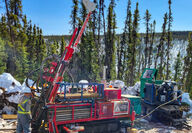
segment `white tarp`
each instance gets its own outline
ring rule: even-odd
[[[182,96],[182,101],[180,102],[184,102],[187,103],[190,107],[190,111],[186,113],[192,113],[192,100],[190,98],[189,93],[183,93]]]
[[[16,128],[16,120],[5,120],[1,118],[0,119],[0,129],[12,129]],[[14,131],[9,130],[11,131],[2,130],[1,132],[0,130],[0,133],[11,133]]]
[[[10,102],[17,103],[18,105],[19,99],[24,95],[20,93],[16,94],[17,95],[12,95],[6,99]],[[25,82],[26,78],[23,83],[20,87],[20,88],[19,92],[20,92],[26,88],[27,88],[27,87]],[[34,81],[33,81],[29,79],[28,78],[28,83],[31,87],[32,85]]]
[[[123,89],[122,87],[122,94],[136,95],[137,95],[138,92],[140,92],[140,82],[136,82],[134,86],[132,86],[126,87],[126,85]]]
[[[19,99],[24,95],[19,93],[15,95],[10,95],[12,96],[5,98],[10,102],[12,102],[18,104],[19,103]]]
[[[0,75],[0,87],[5,88],[5,91],[8,93],[17,92],[21,91],[21,86],[20,82],[19,82],[15,79],[13,77],[10,73],[4,73]],[[15,85],[16,86],[12,86],[13,82]]]
[[[124,88],[125,84],[123,81],[119,80],[112,80],[114,81],[110,81],[110,85],[111,85],[116,88]]]
[[[18,94],[13,94],[9,97],[6,97],[6,98],[9,102],[18,103],[21,96],[22,98],[23,94],[20,94],[21,91],[27,87],[25,83],[25,80],[21,86],[20,82],[15,79],[14,78],[10,73],[4,73],[0,75],[0,87],[5,88],[6,92],[7,93],[11,93],[18,92]],[[29,85],[32,85],[33,83],[33,81],[29,79],[28,81]],[[3,93],[1,89],[0,91],[0,96]],[[13,86],[12,84],[14,83],[15,85]]]
[[[2,111],[7,113],[5,114],[14,114],[15,110],[16,111],[14,107],[10,106],[4,106],[3,110]]]

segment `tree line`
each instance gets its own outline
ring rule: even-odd
[[[158,79],[162,79],[167,80],[172,79],[179,82],[179,81],[183,82],[186,88],[190,91],[192,86],[191,83],[191,76],[192,72],[190,69],[192,65],[190,65],[191,61],[191,56],[192,54],[188,51],[191,51],[191,33],[189,33],[188,38],[187,54],[183,59],[180,53],[184,51],[179,51],[177,57],[174,62],[174,64],[170,64],[172,59],[171,56],[172,55],[171,50],[173,47],[173,37],[172,32],[176,36],[178,36],[178,33],[172,31],[173,16],[172,15],[172,1],[170,0],[167,1],[167,10],[164,14],[161,33],[156,33],[156,21],[152,20],[152,16],[149,10],[147,8],[143,18],[139,11],[139,4],[137,1],[136,5],[132,5],[130,0],[127,1],[127,5],[126,16],[124,23],[123,33],[119,35],[115,33],[117,28],[116,19],[116,15],[115,8],[119,1],[110,0],[109,5],[105,5],[105,0],[93,0],[97,5],[95,10],[92,15],[87,28],[83,35],[79,48],[80,52],[76,56],[76,61],[74,60],[72,68],[76,67],[77,70],[71,69],[74,74],[76,79],[80,79],[84,78],[93,81],[100,81],[102,76],[103,66],[107,66],[107,72],[106,76],[107,80],[111,80],[118,79],[123,80],[128,85],[134,85],[135,82],[138,81],[144,68],[154,68],[158,69],[159,73]],[[77,0],[73,0],[73,6],[71,14],[71,25],[72,30],[76,27],[82,27],[82,20],[84,20],[86,15],[86,10],[81,1]],[[139,34],[139,28],[141,19],[144,19],[146,31],[145,34]],[[174,68],[174,72],[172,72],[171,66],[175,67]],[[134,6],[134,11],[132,10],[132,6]],[[107,14],[105,14],[105,10],[107,10]],[[144,47],[142,44],[144,41]]]
[[[86,79],[92,82],[97,82],[102,81],[103,67],[107,66],[106,76],[107,80],[121,79],[128,85],[134,85],[135,82],[138,81],[144,68],[149,67],[147,68],[153,67],[159,69],[159,79],[172,79],[183,82],[189,92],[192,88],[192,48],[191,33],[189,33],[188,38],[187,55],[183,58],[181,58],[181,50],[178,54],[173,66],[174,66],[174,76],[172,71],[170,62],[172,53],[170,52],[173,46],[172,23],[173,23],[172,10],[172,1],[168,0],[167,12],[164,13],[162,28],[162,33],[156,33],[156,21],[152,20],[152,16],[149,10],[147,8],[145,14],[141,14],[139,11],[139,5],[138,1],[135,6],[131,2],[131,0],[127,0],[127,7],[123,30],[122,34],[118,35],[116,32],[117,26],[115,8],[119,1],[111,0],[107,6],[105,0],[93,0],[96,5],[96,9],[92,14],[85,31],[82,36],[77,52],[74,55],[70,64],[69,69],[75,80]],[[42,29],[34,24],[32,24],[32,21],[27,19],[27,15],[24,14],[22,10],[22,0],[3,0],[0,4],[4,6],[5,13],[1,16],[0,25],[0,73],[4,72],[8,72],[21,81],[25,78],[29,71],[39,67],[41,63],[48,55],[55,54],[61,55],[63,52],[66,45],[65,40],[69,40],[63,36],[61,40],[56,40],[52,42],[46,41],[44,38]],[[86,9],[81,1],[77,0],[73,0],[73,4],[71,14],[71,31],[73,31],[75,27],[81,28],[87,14]],[[139,33],[139,28],[142,18],[145,22],[146,33],[143,34]]]

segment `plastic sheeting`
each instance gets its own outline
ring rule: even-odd
[[[10,73],[4,73],[0,75],[0,86],[4,88],[9,88],[11,86],[12,82],[14,82],[16,86],[21,86],[20,82],[19,82],[15,79],[13,77]]]
[[[110,85],[111,85],[115,88],[121,88],[121,93],[123,94],[127,94],[136,96],[140,91],[140,82],[136,82],[134,86],[128,86],[130,87],[125,86],[125,83],[123,81],[119,80],[112,80],[114,81],[110,81]]]
[[[19,92],[21,91],[21,86],[20,82],[19,82],[15,79],[13,77],[10,73],[4,73],[0,75],[0,87],[5,88],[6,93],[10,93]],[[16,84],[13,86],[12,83]]]
[[[5,88],[6,93],[8,94],[18,92],[18,94],[13,94],[9,97],[6,97],[6,98],[9,102],[18,103],[20,98],[24,95],[19,93],[21,92],[21,91],[27,87],[25,83],[25,80],[22,85],[21,85],[19,81],[18,81],[9,73],[4,73],[0,75],[0,87]],[[29,79],[28,82],[28,83],[31,87],[33,83],[33,81]],[[0,91],[0,96],[3,93],[1,89]],[[11,85],[13,84],[13,81],[15,85]]]
[[[7,99],[10,103],[11,102],[18,104],[19,103],[19,99],[24,95],[19,93],[15,95],[11,95],[10,97],[7,97]]]
[[[132,86],[126,87],[126,85],[123,89],[122,87],[122,94],[127,94],[136,96],[140,91],[140,82],[136,82],[134,86]]]
[[[16,111],[14,107],[10,106],[4,106],[3,110],[2,111],[7,113],[5,114],[14,114],[15,110]]]
[[[113,80],[115,81],[110,81],[110,85],[111,85],[116,88],[124,88],[125,87],[125,83],[123,81],[119,80]]]
[[[183,93],[182,96],[182,102],[183,102],[187,103],[190,107],[190,111],[186,113],[192,113],[192,100],[190,98],[189,93]]]
[[[0,119],[0,129],[15,129],[16,127],[16,120],[5,120],[1,118]],[[1,131],[0,132],[1,133],[12,133],[15,131],[8,130],[10,131],[3,130]]]

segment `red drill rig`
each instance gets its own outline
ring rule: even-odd
[[[42,86],[41,93],[39,97],[33,100],[34,104],[32,108],[32,132],[36,133],[39,132],[52,132],[56,133],[61,132],[92,132],[96,133],[103,132],[118,132],[122,126],[121,120],[129,120],[133,121],[135,117],[135,113],[130,111],[130,100],[121,98],[121,89],[108,88],[104,88],[104,84],[94,83],[67,83],[63,82],[63,74],[67,71],[67,67],[72,56],[74,52],[74,48],[77,47],[87,23],[88,22],[92,12],[95,8],[95,4],[87,0],[83,0],[84,5],[85,5],[89,12],[80,31],[74,43],[74,40],[78,29],[76,28],[68,45],[65,49],[63,54],[60,58],[54,55],[46,58],[43,62],[40,68],[33,71],[28,76],[26,84],[30,87],[27,82],[29,77],[35,73],[36,71],[40,70],[38,78],[33,85],[36,84],[37,91],[39,91],[39,86]],[[48,66],[44,64],[50,64]]]

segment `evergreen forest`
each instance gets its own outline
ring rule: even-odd
[[[90,82],[100,82],[103,77],[103,67],[107,65],[106,76],[107,81],[118,79],[124,81],[127,86],[132,86],[139,80],[144,68],[156,68],[159,72],[158,79],[167,80],[171,79],[181,84],[184,90],[192,94],[192,32],[188,31],[173,31],[173,27],[172,25],[174,21],[172,9],[172,0],[167,0],[167,10],[164,14],[161,32],[156,33],[156,20],[152,19],[152,13],[147,8],[145,14],[141,14],[139,10],[140,3],[133,5],[131,0],[127,0],[126,7],[126,16],[124,20],[123,32],[119,34],[116,33],[117,28],[116,5],[118,1],[116,0],[110,0],[109,5],[105,5],[105,0],[93,0],[96,5],[96,10],[92,12],[90,20],[82,36],[80,43],[75,51],[75,52],[69,66],[69,71],[73,77],[74,81],[77,82],[82,79],[86,79]],[[56,35],[48,36],[44,35],[42,28],[32,23],[33,20],[29,20],[27,16],[22,9],[22,0],[4,0],[0,2],[0,4],[6,8],[0,8],[4,12],[1,16],[0,21],[0,74],[7,72],[12,74],[18,81],[23,81],[31,70],[38,68],[46,57],[53,54],[61,56],[65,48],[70,41],[71,35],[66,35],[60,36]],[[73,31],[76,27],[81,28],[88,12],[80,0],[73,0],[73,5],[71,9],[70,19],[71,31]],[[177,52],[172,51],[175,47],[175,40],[185,40],[187,47],[183,50],[177,49]],[[142,19],[145,24],[145,33],[139,33],[139,30]],[[179,44],[181,48],[185,45],[184,42]],[[172,59],[174,53],[178,54]],[[64,79],[68,81],[69,77]]]

